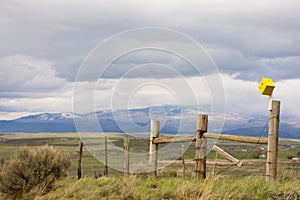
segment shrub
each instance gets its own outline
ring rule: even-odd
[[[260,149],[254,149],[251,153],[251,157],[257,159],[259,159],[262,152]]]
[[[1,168],[0,177],[0,191],[14,198],[22,198],[24,194],[28,194],[28,193],[33,191],[37,194],[43,194],[49,191],[55,180],[60,177],[65,175],[67,170],[70,165],[70,155],[62,152],[57,151],[53,146],[46,145],[35,149],[31,149],[27,147],[24,147],[19,150],[15,157],[14,157],[9,161],[4,164]]]

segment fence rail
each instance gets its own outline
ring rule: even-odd
[[[202,137],[214,139],[225,140],[241,142],[249,143],[262,144],[268,144],[268,139],[263,138],[259,138],[243,136],[231,135],[229,134],[223,135],[212,133],[204,133]],[[175,143],[188,142],[192,142],[196,141],[196,137],[194,136],[189,135],[185,136],[168,137],[162,138],[154,138],[153,141],[154,144]]]

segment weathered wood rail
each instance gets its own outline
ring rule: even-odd
[[[241,142],[249,143],[262,144],[268,144],[268,139],[262,138],[258,139],[260,138],[242,136],[230,135],[229,134],[223,135],[212,133],[204,133],[202,137],[214,139],[225,140]],[[192,142],[197,141],[195,136],[188,135],[186,136],[167,137],[163,138],[154,138],[153,141],[154,144],[175,143],[190,142]]]

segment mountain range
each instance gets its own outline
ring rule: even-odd
[[[158,106],[143,108],[128,109],[128,110],[123,109],[113,111],[105,110],[84,114],[68,113],[44,113],[35,115],[31,115],[12,120],[0,120],[0,133],[6,133],[21,132],[28,133],[51,132],[61,133],[68,132],[76,132],[77,130],[89,132],[119,132],[136,133],[149,132],[150,128],[150,119],[160,120],[162,133],[168,133],[172,134],[181,133],[194,133],[196,129],[197,116],[200,109],[192,106],[182,106],[166,105],[164,106]],[[218,129],[218,120],[225,117],[222,133],[227,134],[241,135],[258,137],[267,135],[268,128],[267,124],[268,120],[268,116],[242,116],[236,113],[223,115],[221,114],[210,114],[208,107],[202,107],[201,112],[208,113],[209,118],[215,126],[209,126],[209,131],[212,132]],[[298,121],[292,116],[282,116],[280,124],[279,137],[286,138],[300,139],[300,127]]]

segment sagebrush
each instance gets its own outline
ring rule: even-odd
[[[0,191],[13,198],[22,198],[24,194],[28,194],[33,192],[36,194],[43,194],[49,191],[55,180],[60,177],[65,175],[67,170],[71,163],[70,155],[66,153],[58,151],[52,146],[45,145],[47,146],[36,147],[35,149],[31,149],[28,147],[22,147],[12,159],[7,162],[1,167],[0,176]]]

